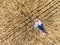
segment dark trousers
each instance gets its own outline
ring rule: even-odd
[[[43,32],[45,32],[43,24],[39,25],[38,24],[38,28]]]

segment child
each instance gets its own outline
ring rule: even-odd
[[[36,18],[34,21],[34,26],[35,28],[39,28],[42,32],[44,35],[45,31],[42,23],[40,20],[41,19]]]

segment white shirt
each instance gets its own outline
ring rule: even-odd
[[[43,23],[39,20],[41,19],[36,18],[35,20],[36,20],[39,22],[35,22],[34,25],[35,28],[38,28],[38,25],[41,25]]]
[[[39,22],[35,22],[35,24],[40,25],[43,23],[39,20],[37,21]]]

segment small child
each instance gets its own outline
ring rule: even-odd
[[[42,32],[43,33],[45,33],[45,30],[43,25],[39,18],[36,18],[34,21],[34,26],[35,28],[39,28]]]

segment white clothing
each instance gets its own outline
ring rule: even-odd
[[[35,22],[35,24],[40,25],[43,23],[38,19],[35,20],[38,20],[38,22]]]

